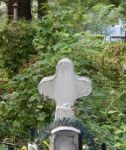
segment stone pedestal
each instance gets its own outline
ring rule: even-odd
[[[62,120],[65,118],[69,118],[73,119],[75,117],[74,114],[74,104],[77,99],[84,96],[86,97],[87,96],[91,93],[92,89],[91,81],[88,78],[79,76],[74,72],[74,66],[71,60],[67,58],[63,58],[65,59],[60,60],[57,65],[56,68],[56,73],[52,76],[43,78],[39,84],[38,89],[39,89],[39,93],[45,97],[47,97],[55,100],[56,102],[55,121],[58,120]],[[50,146],[50,150],[82,150],[82,142],[80,130],[77,129],[69,126],[60,126],[52,130],[51,135]]]
[[[79,147],[80,149],[79,140],[80,130],[76,129],[76,128],[64,126],[59,126],[61,127],[58,127],[52,130],[51,134],[52,132],[52,134],[50,138],[50,150],[80,150]]]

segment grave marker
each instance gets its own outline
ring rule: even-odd
[[[92,91],[91,82],[88,78],[84,77],[81,77],[75,74],[74,69],[72,61],[69,59],[65,58],[60,61],[59,61],[57,66],[56,69],[56,74],[53,76],[43,78],[40,83],[38,87],[39,89],[39,93],[44,96],[47,97],[54,99],[56,102],[56,108],[55,119],[66,117],[74,117],[73,105],[74,105],[75,100],[83,96],[88,96],[91,92]]]
[[[83,96],[87,96],[91,93],[92,89],[91,82],[88,78],[78,76],[74,71],[74,69],[73,64],[71,60],[67,58],[65,58],[58,62],[56,69],[56,74],[53,76],[43,78],[40,83],[38,87],[39,91],[39,93],[45,97],[48,97],[55,100],[56,101],[56,105],[55,120],[62,120],[62,123],[65,118],[67,118],[68,120],[73,118],[74,120],[74,112],[73,107],[75,100]],[[50,150],[82,150],[82,142],[81,131],[78,129],[74,127],[70,126],[64,126],[60,125],[60,126],[53,129],[52,129],[51,133],[50,144]]]

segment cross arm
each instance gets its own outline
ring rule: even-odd
[[[92,90],[92,86],[91,82],[88,78],[84,77],[76,76],[77,86],[76,84],[77,89],[76,87],[77,91],[77,98],[83,97],[84,96],[88,96],[90,94]]]
[[[53,86],[54,88],[53,83],[54,85],[53,81],[55,77],[55,74],[54,76],[46,77],[42,79],[38,86],[38,88],[40,95],[43,95],[45,97],[54,98],[54,91]]]

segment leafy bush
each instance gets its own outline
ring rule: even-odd
[[[114,148],[118,148],[125,149],[125,144],[124,140],[121,136],[125,137],[125,132],[122,128],[122,126],[125,127],[125,116],[123,111],[125,108],[125,94],[126,92],[124,87],[126,82],[122,67],[125,62],[125,51],[126,51],[124,43],[105,43],[96,39],[95,40],[90,37],[83,32],[78,31],[72,26],[67,27],[67,23],[66,22],[65,29],[61,27],[63,23],[64,25],[65,20],[60,20],[60,25],[57,22],[56,29],[53,23],[55,19],[55,16],[48,17],[47,15],[45,18],[38,23],[38,30],[37,35],[34,42],[36,47],[42,52],[47,52],[42,55],[46,55],[45,59],[50,60],[52,66],[56,61],[64,57],[69,57],[74,61],[78,75],[86,75],[92,79],[93,87],[93,92],[90,97],[85,100],[86,101],[81,101],[76,104],[76,114],[95,132],[96,136],[95,142],[101,143],[104,142],[107,144],[107,148],[110,149]],[[91,116],[85,113],[90,106],[92,111]],[[49,24],[51,21],[51,25],[47,27],[42,24],[46,23]],[[45,43],[49,37],[50,38],[49,43]],[[117,134],[116,130],[122,133],[123,134]],[[45,42],[41,41],[45,38]],[[49,31],[49,35],[47,32],[44,31]]]
[[[122,150],[125,150],[125,132],[126,134],[125,125],[125,114],[126,86],[126,77],[123,73],[121,67],[125,61],[125,45],[121,43],[115,43],[109,44],[97,39],[93,39],[83,31],[83,29],[79,22],[81,15],[77,13],[76,8],[73,12],[71,7],[54,6],[49,12],[47,16],[44,17],[40,20],[36,20],[33,24],[37,32],[34,38],[34,47],[39,51],[39,55],[35,56],[37,60],[26,67],[20,67],[28,60],[26,51],[29,46],[33,46],[29,44],[29,37],[31,43],[33,39],[33,34],[27,32],[29,27],[28,27],[26,32],[22,29],[26,24],[22,23],[19,27],[20,22],[11,24],[11,28],[7,27],[9,33],[14,30],[17,33],[15,37],[13,33],[11,37],[16,38],[16,46],[10,44],[10,48],[19,48],[17,51],[17,56],[22,59],[17,60],[18,69],[20,69],[20,74],[13,76],[5,88],[0,105],[0,139],[7,137],[14,139],[17,135],[23,143],[31,140],[31,134],[30,136],[31,129],[42,127],[46,124],[51,122],[54,117],[54,109],[55,105],[54,101],[50,101],[39,96],[37,88],[38,84],[43,77],[55,74],[55,66],[60,59],[67,57],[73,60],[77,74],[83,76],[88,76],[92,81],[93,89],[92,93],[89,97],[83,98],[76,102],[75,107],[75,112],[91,130],[95,135],[95,142],[101,144],[102,142],[106,143],[108,149],[113,149],[118,148]],[[18,41],[18,34],[16,30],[21,28],[24,32],[22,40],[20,31],[19,33],[20,41]],[[13,40],[6,35],[5,44],[8,39]],[[24,45],[26,40],[28,45],[27,49]],[[33,53],[29,50],[28,56],[35,53]],[[12,24],[17,25],[15,30],[12,25]],[[24,39],[24,37],[25,32],[28,38]],[[7,53],[7,57],[9,54],[9,59],[11,53]],[[4,49],[9,49],[8,45]],[[21,55],[18,54],[21,50]],[[21,49],[19,46],[21,43]]]
[[[104,35],[96,34],[98,35],[90,35],[89,37],[93,40],[104,40]]]
[[[28,67],[21,70],[20,74],[13,77],[9,83],[7,88],[7,92],[2,96],[3,102],[0,107],[2,112],[2,116],[0,122],[4,122],[4,126],[6,126],[8,130],[9,135],[1,130],[1,139],[5,135],[10,136],[8,137],[14,138],[19,134],[20,138],[27,141],[30,137],[30,132],[29,130],[33,127],[37,128],[41,126],[42,127],[46,122],[50,122],[54,116],[54,102],[39,101],[44,99],[38,95],[37,87],[39,82],[42,77],[53,74],[55,69],[56,64],[60,59],[64,57],[68,57],[74,60],[76,66],[78,66],[77,69],[78,74],[90,76],[90,72],[95,68],[95,57],[98,53],[104,44],[100,41],[93,41],[86,37],[85,33],[69,32],[72,30],[63,30],[62,28],[56,33],[52,30],[55,26],[43,26],[43,22],[48,24],[48,18],[45,20],[41,20],[37,26],[37,35],[34,40],[35,45],[39,50],[39,55],[36,62]],[[41,43],[43,39],[46,39],[44,43],[44,49]],[[50,32],[50,37],[48,36],[48,32]],[[50,42],[48,42],[48,38],[50,38]]]
[[[38,58],[38,61],[22,71],[22,73],[16,76],[9,82],[8,86],[10,93],[3,95],[4,103],[1,105],[0,110],[3,111],[2,116],[0,120],[4,123],[8,130],[9,136],[13,138],[19,134],[20,138],[26,141],[30,138],[30,132],[29,130],[33,127],[38,128],[43,126],[47,123],[50,123],[54,117],[54,107],[55,105],[53,101],[44,101],[44,99],[39,96],[37,89],[38,84],[43,77],[54,74],[55,72],[55,67],[57,63],[61,58],[66,57],[71,58],[74,62],[76,71],[78,75],[88,76],[92,79],[93,89],[92,95],[84,99],[80,99],[75,105],[76,115],[83,120],[83,121],[95,134],[95,142],[101,144],[99,143],[105,142],[108,148],[112,149],[113,147],[117,147],[122,148],[125,143],[124,139],[121,137],[125,135],[125,115],[123,114],[125,95],[124,89],[125,85],[118,87],[112,85],[118,85],[119,82],[113,78],[109,80],[109,78],[99,65],[100,51],[104,46],[102,47],[101,43],[97,44],[97,40],[95,43],[87,40],[86,43],[78,46],[78,49],[74,48],[70,51],[67,49],[60,49],[56,52],[51,52],[41,53]],[[109,59],[106,63],[106,69],[110,70],[109,69]],[[124,93],[120,94],[123,88]],[[92,108],[90,112],[89,111],[88,107]],[[1,135],[3,135],[3,131],[1,129]],[[80,49],[79,46],[82,48],[84,49]],[[120,106],[120,101],[122,103]],[[8,136],[5,132],[4,134]],[[104,57],[107,59],[107,56]],[[112,75],[115,76],[115,74]]]
[[[33,44],[32,43],[35,33],[35,31],[31,24],[27,22],[23,21],[20,21],[16,22],[11,22],[10,24],[6,25],[6,28],[0,32],[0,41],[2,53],[3,59],[3,66],[6,70],[6,73],[7,71],[9,77],[11,77],[16,74],[19,73],[20,67],[24,64],[29,61],[29,58],[33,55],[37,53],[37,52],[34,48]]]
[[[104,49],[103,53],[101,53],[101,61],[103,61],[99,63],[101,63],[101,67],[104,74],[110,78],[110,80],[114,80],[115,82],[115,78],[117,82],[118,80],[118,84],[117,87],[118,87],[122,84],[124,84],[124,80],[122,83],[123,78],[125,81],[125,76],[123,70],[123,66],[124,66],[126,62],[125,57],[126,59],[126,44],[121,42],[116,42],[108,44],[107,44],[105,48]]]

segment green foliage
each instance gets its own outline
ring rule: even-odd
[[[85,15],[87,19],[86,18],[85,24],[85,28],[86,30],[90,30],[91,32],[95,33],[95,32],[100,34],[103,33],[103,32],[106,26],[107,27],[109,25],[111,25],[116,22],[118,22],[119,14],[116,7],[114,5],[110,4],[110,5],[102,3],[97,3],[97,4],[93,6],[91,10]]]
[[[104,35],[96,34],[97,35],[92,35],[88,36],[91,38],[89,39],[96,40],[104,40]]]
[[[10,81],[8,85],[7,90],[3,95],[2,97],[3,99],[1,103],[0,104],[0,110],[2,117],[0,117],[0,138],[7,136],[13,139],[17,136],[19,136],[20,140],[26,141],[25,142],[30,139],[30,129],[34,127],[36,128],[45,123],[43,122],[49,122],[53,107],[52,106],[53,103],[42,101],[42,102],[37,90],[38,82],[38,78],[40,82],[40,75],[48,72],[48,69],[43,67],[44,63],[48,65],[48,60],[46,63],[45,60],[42,62],[38,62],[38,64],[32,66],[28,69],[24,70],[24,71],[23,75],[18,75]],[[5,128],[6,126],[6,131],[3,127]]]
[[[31,25],[30,23],[27,23],[23,21],[20,21],[16,22],[11,22],[10,24],[6,25],[6,28],[0,32],[0,41],[3,60],[3,67],[6,69],[6,73],[7,71],[9,77],[11,77],[16,74],[19,73],[20,67],[22,66],[29,61],[29,58],[33,55],[37,53],[37,52],[34,48],[34,47],[32,43],[35,33],[35,31]]]
[[[63,7],[56,5],[57,6],[53,6],[54,4],[52,5],[53,9],[50,10],[48,15],[44,17],[40,20],[37,21],[39,22],[35,22],[35,25],[37,29],[37,35],[34,40],[34,44],[37,49],[44,52],[50,51],[55,53],[56,52],[60,50],[62,51],[66,51],[66,53],[70,53],[75,47],[78,52],[81,49],[85,50],[88,49],[88,45],[91,41],[91,44],[95,47],[99,46],[99,40],[95,42],[90,39],[90,36],[88,39],[88,37],[83,30],[83,13],[84,13],[80,7],[81,7],[80,4],[76,5],[73,5],[74,9],[73,9],[69,6],[61,8]],[[82,25],[80,21],[80,20],[82,19]],[[101,45],[102,47],[102,43],[100,41]],[[93,46],[91,49],[93,50]],[[75,12],[79,11],[78,12],[78,13]]]
[[[120,13],[122,17],[126,19],[125,13],[126,15],[126,8],[125,10],[126,6],[126,1],[122,0],[122,1],[119,6],[118,9],[118,10]]]
[[[48,140],[50,135],[51,135],[51,131],[56,128],[60,126],[66,126],[73,127],[80,130],[81,134],[80,136],[85,140],[85,144],[86,142],[87,144],[90,148],[90,150],[94,150],[98,148],[98,144],[96,143],[94,143],[94,139],[93,132],[92,134],[89,130],[83,123],[79,118],[62,118],[64,119],[59,119],[54,121],[51,125],[46,125],[45,128],[39,130],[39,133],[36,139],[37,141],[38,146],[39,144],[40,149],[42,149],[42,145],[43,146],[41,141],[43,141]]]
[[[104,74],[106,74],[106,76],[112,80],[115,80],[116,77],[116,81],[117,81],[117,79],[119,84],[117,86],[119,87],[120,85],[125,83],[125,77],[123,73],[123,66],[126,62],[125,57],[126,59],[126,44],[124,43],[111,43],[106,46],[104,51],[102,55],[101,53],[102,66],[101,66],[103,70]]]
[[[43,77],[55,74],[55,67],[58,61],[62,58],[67,57],[73,60],[77,74],[83,76],[89,77],[92,81],[93,89],[92,93],[89,97],[80,99],[75,105],[75,112],[78,117],[82,119],[83,123],[87,125],[95,135],[95,142],[100,144],[104,142],[106,143],[108,149],[113,149],[118,148],[122,150],[125,150],[125,137],[126,133],[125,128],[125,122],[126,78],[122,68],[125,63],[126,53],[126,45],[123,43],[106,43],[101,40],[102,36],[97,35],[93,37],[84,32],[86,28],[88,17],[90,13],[86,14],[85,6],[78,2],[77,4],[73,3],[71,8],[71,5],[66,6],[62,4],[56,4],[52,3],[49,7],[48,14],[40,20],[36,20],[30,23],[22,22],[14,22],[5,27],[0,33],[1,35],[1,42],[2,56],[5,68],[10,70],[5,70],[11,75],[17,73],[19,73],[14,76],[6,83],[1,85],[3,90],[0,101],[0,139],[9,138],[14,139],[18,136],[20,140],[24,143],[32,140],[30,133],[32,128],[36,129],[42,127],[46,124],[51,123],[54,117],[55,103],[51,100],[45,99],[39,96],[37,88],[38,84]],[[107,19],[103,15],[109,15],[114,6],[112,5],[101,5],[96,9],[93,3],[91,7],[95,13],[93,17],[95,19],[98,13],[103,20]],[[29,58],[38,52],[37,56],[32,57],[31,62],[29,62]],[[93,24],[93,18],[89,24]],[[97,9],[100,9],[101,15]]]

